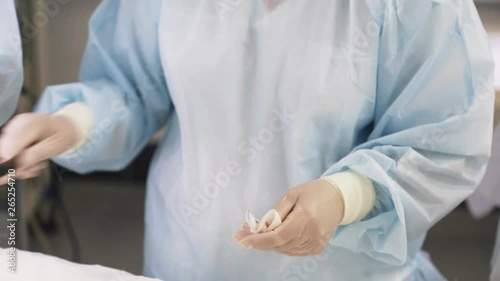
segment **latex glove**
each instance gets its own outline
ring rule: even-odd
[[[16,171],[16,178],[23,179],[34,177],[38,175],[46,167],[48,159],[63,153],[72,147],[78,141],[78,133],[73,124],[67,117],[56,115],[49,115],[37,113],[27,113],[15,116],[4,128],[0,136],[0,162],[4,162],[12,160]],[[7,184],[7,176],[0,177],[0,185]]]
[[[280,225],[270,232],[252,234],[250,228],[246,222],[242,227],[242,229],[234,234],[233,238],[245,248],[268,251],[272,251],[291,256],[301,256],[316,255],[322,252],[342,220],[344,211],[343,200],[338,190],[328,182],[320,179],[309,182],[298,186],[290,190],[274,208],[284,220]]]

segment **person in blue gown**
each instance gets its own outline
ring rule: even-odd
[[[83,60],[79,82],[48,87],[39,101],[37,112],[18,116],[7,126],[0,141],[0,157],[16,161],[20,178],[35,176],[46,158],[79,173],[120,170],[131,163],[159,129],[169,126],[158,147],[148,175],[145,221],[145,275],[166,280],[263,280],[327,280],[436,281],[445,279],[421,250],[427,231],[473,192],[484,173],[490,155],[493,115],[493,64],[487,38],[472,0],[301,1],[293,0],[226,1],[176,0],[124,1],[104,0],[91,19],[88,46]],[[270,231],[253,234],[244,217],[248,209],[259,218],[274,208],[282,224]]]

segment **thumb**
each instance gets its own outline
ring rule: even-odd
[[[61,154],[68,150],[71,146],[65,145],[63,141],[58,139],[58,136],[52,136],[48,138],[43,140],[24,150],[17,156],[15,160],[16,168],[20,169],[24,168],[28,168],[33,166],[43,161],[51,158]]]
[[[295,189],[292,189],[281,199],[279,203],[276,204],[274,208],[278,213],[280,216],[282,221],[284,221],[287,216],[291,213],[298,199],[298,191],[297,193]]]

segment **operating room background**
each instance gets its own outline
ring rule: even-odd
[[[68,259],[76,259],[80,262],[88,264],[99,264],[140,274],[142,270],[142,251],[145,180],[150,159],[155,147],[154,140],[126,170],[116,173],[96,173],[84,176],[80,176],[53,165],[45,178],[25,184],[33,187],[37,195],[29,198],[33,208],[27,208],[26,216],[37,222],[29,224],[27,247],[33,251],[41,251]],[[52,1],[59,5],[50,12],[45,11],[40,4],[46,0],[18,1],[20,22],[23,33],[25,64],[25,85],[21,104],[22,110],[28,110],[37,97],[47,85],[77,81],[78,69],[87,39],[87,23],[92,12],[101,0],[78,0]],[[471,217],[463,204],[431,229],[425,244],[425,249],[442,272],[451,280],[488,280],[489,264],[493,247],[498,219],[498,211],[481,220],[476,220]],[[488,32],[500,36],[500,0],[497,4],[482,3],[477,5]],[[41,12],[46,14],[46,22],[36,18]],[[500,119],[500,104],[497,100],[498,113],[495,118]],[[54,199],[62,197],[62,205]]]

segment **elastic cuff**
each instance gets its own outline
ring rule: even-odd
[[[352,170],[347,170],[347,171],[334,174],[333,175],[321,178],[321,179],[325,180],[331,184],[340,192],[344,201],[344,215],[340,225],[346,225],[360,220],[368,214],[375,204],[376,196],[375,189],[371,180],[364,176]]]
[[[68,118],[73,125],[77,132],[78,136],[78,140],[76,144],[71,148],[63,154],[68,154],[74,152],[86,143],[90,135],[92,129],[93,121],[93,116],[92,112],[85,103],[81,102],[75,102],[77,103],[72,103],[64,107],[55,113],[53,114]]]

